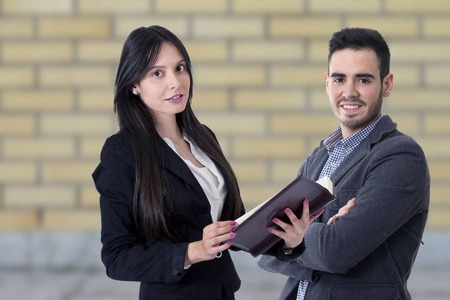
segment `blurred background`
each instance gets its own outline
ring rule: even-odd
[[[90,176],[99,161],[99,154],[105,138],[117,131],[117,123],[112,109],[114,80],[122,45],[128,34],[137,27],[158,24],[171,30],[184,42],[193,62],[194,84],[194,109],[200,120],[214,130],[238,177],[245,205],[249,209],[268,198],[296,177],[298,168],[312,150],[339,125],[329,107],[324,75],[327,70],[327,43],[332,33],[343,27],[370,27],[378,30],[387,40],[392,54],[391,71],[394,75],[394,90],[385,101],[383,111],[399,124],[399,130],[414,137],[422,146],[427,156],[432,180],[431,203],[428,224],[410,282],[413,299],[450,299],[450,199],[450,2],[438,0],[375,0],[369,1],[285,0],[20,0],[0,0],[0,299],[137,299],[138,284],[115,282],[106,277],[100,258],[98,195]],[[244,284],[237,299],[276,299],[286,278],[258,270],[252,257],[244,253],[233,254]]]

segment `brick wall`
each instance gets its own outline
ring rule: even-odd
[[[195,85],[194,108],[201,121],[215,131],[238,176],[244,200],[248,208],[269,197],[295,177],[298,167],[320,140],[326,137],[338,124],[329,107],[325,87],[324,73],[327,69],[327,41],[333,32],[345,26],[371,27],[380,31],[390,43],[395,89],[385,102],[384,111],[399,123],[399,129],[417,139],[427,153],[432,179],[432,194],[428,229],[450,229],[450,124],[450,86],[448,78],[450,71],[450,2],[438,0],[421,1],[417,0],[329,1],[323,0],[218,0],[212,1],[150,0],[0,0],[0,230],[7,233],[76,231],[99,231],[98,195],[95,190],[90,175],[98,163],[100,150],[105,138],[117,130],[117,123],[112,112],[113,83],[122,44],[129,32],[137,27],[159,24],[170,29],[183,40],[193,60]]]

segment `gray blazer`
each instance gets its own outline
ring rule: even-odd
[[[409,277],[421,240],[428,214],[430,183],[429,172],[424,154],[420,146],[411,138],[399,132],[389,116],[383,116],[373,131],[343,162],[332,175],[335,186],[336,201],[327,206],[323,216],[311,224],[303,238],[307,249],[298,258],[285,262],[280,261],[272,256],[264,255],[258,263],[262,269],[290,276],[279,298],[284,300],[302,278],[310,281],[305,299],[375,299],[380,300],[411,299],[406,283]],[[322,142],[301,167],[299,173],[313,180],[317,179],[328,157],[327,150]],[[352,197],[356,197],[356,204],[347,216],[341,217],[331,226],[326,225],[326,221],[332,216]]]

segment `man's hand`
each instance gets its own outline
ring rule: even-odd
[[[356,198],[352,198],[352,199],[348,201],[346,205],[339,209],[338,213],[333,216],[328,220],[327,225],[331,225],[340,217],[348,214],[351,208],[355,206],[355,202]]]

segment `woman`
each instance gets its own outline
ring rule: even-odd
[[[234,222],[244,211],[236,178],[212,131],[199,123],[191,108],[192,90],[193,85],[190,59],[181,41],[167,29],[157,26],[135,29],[127,39],[124,45],[116,77],[114,105],[120,128],[119,132],[107,139],[101,153],[101,162],[92,175],[99,192],[102,224],[101,240],[102,244],[102,260],[111,279],[141,281],[139,299],[234,299],[234,294],[240,286],[240,281],[229,254],[228,250],[232,243]],[[294,230],[304,230],[309,224],[308,220],[291,230],[286,243],[293,248],[302,242],[302,236],[293,235]],[[286,232],[274,232],[281,235]]]

